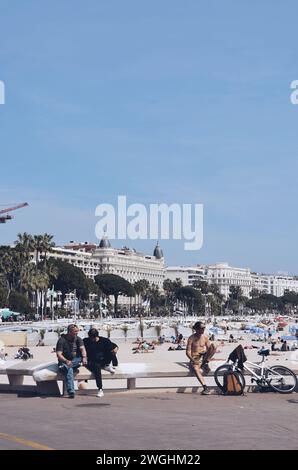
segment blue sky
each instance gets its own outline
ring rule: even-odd
[[[18,232],[53,233],[58,244],[72,239],[96,241],[94,208],[101,202],[115,203],[118,194],[126,194],[130,203],[204,203],[204,247],[198,252],[184,252],[182,241],[161,241],[169,265],[227,261],[236,266],[247,266],[262,272],[286,271],[298,274],[297,167],[297,147],[298,107],[290,103],[290,83],[298,78],[296,2],[261,1],[237,2],[233,1],[165,0],[125,0],[53,1],[49,2],[0,0],[0,78],[6,85],[6,104],[0,107],[0,153],[1,171],[0,204],[28,201],[31,206],[15,213],[15,219],[0,228],[0,243],[12,243]],[[149,252],[154,248],[154,240],[133,242],[115,241],[116,246],[127,244]]]

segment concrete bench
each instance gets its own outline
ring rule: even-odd
[[[39,395],[56,396],[61,396],[59,382],[63,382],[62,394],[66,392],[65,381],[65,375],[58,370],[58,366],[56,362],[40,362],[32,360],[23,361],[16,360],[14,361],[8,361],[7,366],[0,365],[0,374],[7,374],[9,385],[0,384],[0,390],[20,391],[25,390],[36,391]],[[176,362],[172,363],[157,364],[139,363],[121,363],[116,370],[114,375],[102,369],[102,376],[103,380],[110,379],[122,379],[126,380],[127,390],[133,390],[137,389],[136,382],[138,378],[145,379],[158,379],[186,377],[195,377],[187,362]],[[95,380],[94,375],[86,368],[82,366],[74,374],[74,381]],[[215,369],[225,361],[215,361],[209,364],[212,369],[208,376],[213,377]],[[31,376],[36,383],[35,387],[22,384],[25,376]],[[297,370],[293,371],[297,374]]]
[[[24,380],[25,376],[33,376],[36,371],[43,369],[54,363],[51,361],[40,363],[42,362],[38,361],[29,359],[25,361],[18,359],[6,361],[0,364],[0,374],[7,376],[9,384],[0,384],[0,390],[18,391],[27,390],[27,391],[36,389],[36,386],[24,385]]]
[[[160,378],[183,377],[194,377],[194,373],[189,368],[187,363],[175,363],[175,368],[172,370],[163,371],[157,368],[157,365],[142,363],[121,363],[117,368],[115,374],[112,374],[102,369],[102,379],[121,379],[121,380],[125,379],[127,383],[127,390],[132,390],[136,389],[136,378]],[[57,382],[62,381],[63,383],[63,395],[65,392],[65,375],[59,371],[56,362],[41,370],[34,372],[33,377],[37,384],[39,393],[48,395],[51,394],[60,395],[60,391]],[[74,372],[74,381],[95,380],[94,374],[89,371],[86,367],[80,366],[79,370]]]

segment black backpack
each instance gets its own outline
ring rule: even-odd
[[[239,375],[237,371],[229,370],[228,370],[224,373],[223,380],[223,393],[226,395],[243,395],[244,393],[244,385],[241,381]]]

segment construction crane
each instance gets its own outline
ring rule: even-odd
[[[0,210],[0,223],[5,223],[8,221],[6,220],[10,220],[14,217],[12,215],[8,214],[8,213],[23,207],[29,206],[27,202],[24,203],[21,203],[9,208]],[[3,215],[4,214],[6,215]]]

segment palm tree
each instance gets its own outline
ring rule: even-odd
[[[41,345],[44,345],[44,343],[43,343],[46,331],[45,329],[41,329],[39,332],[40,336]]]
[[[150,301],[150,309],[156,307],[160,306],[162,302],[162,297],[160,293],[159,288],[157,285],[153,284],[152,283],[147,291],[146,295],[146,299]]]
[[[146,326],[143,320],[141,318],[139,324],[139,329],[141,336],[142,340],[144,337],[144,331],[146,327]]]
[[[45,272],[47,272],[47,255],[52,249],[55,245],[53,241],[53,236],[46,233],[44,234],[35,238],[37,238],[36,243],[37,243],[36,247],[40,249],[41,251],[43,267]],[[44,294],[43,310],[43,314],[44,316],[46,312],[47,298],[47,291],[45,291]]]
[[[161,335],[162,329],[162,325],[160,324],[159,324],[155,325],[155,327],[156,332],[158,339]]]
[[[35,261],[36,265],[38,265],[40,261],[40,256],[42,252],[43,244],[43,236],[41,235],[35,235],[34,238],[34,243],[35,257]]]
[[[32,257],[32,253],[34,249],[34,240],[32,236],[26,232],[22,233],[24,234],[20,233],[18,234],[18,238],[15,243],[15,251],[19,254],[20,266],[21,264],[20,275],[19,288],[20,292],[23,292],[22,279],[22,275],[21,273],[25,266],[30,263]]]
[[[138,298],[138,308],[140,308],[140,297],[141,297],[143,301],[148,291],[150,285],[148,281],[144,279],[143,279],[136,281],[133,285],[134,288]]]
[[[25,232],[23,234],[19,233],[18,238],[15,243],[15,248],[21,255],[23,261],[25,261],[29,262],[32,256],[32,252],[34,251],[34,240],[33,236]]]
[[[173,281],[169,279],[165,279],[164,283],[163,284],[163,288],[165,292],[165,305],[167,308],[168,304],[173,312],[178,299],[177,296],[177,293],[182,286],[182,280],[177,278],[177,279]]]
[[[127,339],[128,328],[129,329],[128,325],[126,324],[122,324],[120,328],[121,328],[121,329],[124,333],[125,339],[125,343]]]
[[[46,265],[47,259],[47,255],[52,249],[55,245],[55,244],[53,241],[53,236],[46,233],[42,235],[41,246],[41,253],[43,256],[43,260],[45,265]]]
[[[173,328],[175,333],[175,337],[177,337],[179,335],[178,322],[174,322],[170,324],[171,328]]]
[[[110,340],[111,332],[113,329],[114,328],[110,325],[106,325],[105,329],[107,332],[107,336]]]
[[[9,247],[0,247],[0,273],[6,283],[8,299],[11,290],[13,289],[17,290],[19,286],[20,282],[21,262],[20,257],[20,253],[18,253],[13,249]]]

